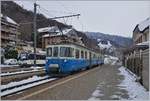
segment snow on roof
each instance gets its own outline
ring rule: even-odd
[[[46,34],[41,37],[44,37],[57,36],[61,35],[65,35],[69,34],[69,32],[73,29],[65,29],[64,31],[63,29],[61,33],[60,31],[55,34]]]
[[[50,35],[51,34],[46,34],[41,37],[49,37]]]
[[[5,18],[7,22],[14,24],[17,24],[14,20],[7,16],[5,16],[2,14],[1,13],[1,17],[4,17]]]
[[[1,14],[1,17],[3,17],[3,14]]]
[[[138,27],[140,31],[142,31],[149,26],[150,26],[150,17],[148,18],[140,23],[139,23]]]
[[[7,21],[13,24],[18,24],[16,22],[9,17],[7,15],[6,19]]]
[[[147,42],[144,42],[136,44],[137,45],[145,45],[149,46],[149,41],[145,41]]]
[[[61,30],[63,31],[56,34],[58,35],[63,35],[61,34],[66,35],[73,29],[64,29],[66,30]]]
[[[58,32],[59,31],[58,27],[54,26],[50,27],[40,28],[38,30],[39,33],[46,32]]]

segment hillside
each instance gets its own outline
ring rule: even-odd
[[[34,22],[33,21],[33,12],[28,10],[24,9],[20,6],[14,2],[12,1],[1,1],[1,11],[3,15],[7,15],[8,16],[18,23]],[[64,24],[56,21],[57,20],[48,20],[45,16],[41,14],[37,14],[37,20],[41,20],[42,21],[38,21],[37,24],[37,28],[47,27],[48,26],[52,26],[57,24],[60,28],[65,27],[66,27],[68,26]],[[20,38],[24,40],[31,41],[33,40],[32,36],[33,30],[33,23],[28,23],[26,24],[20,24],[20,29],[19,29],[21,33],[21,34]]]
[[[3,15],[6,15],[12,18],[12,19],[18,23],[33,22],[33,12],[25,9],[20,6],[14,2],[12,1],[2,1],[1,4],[1,10]],[[66,25],[55,20],[48,20],[45,16],[41,14],[37,14],[37,20],[42,20],[37,22],[37,29],[40,28],[44,27],[53,26],[57,24],[59,28],[69,27],[71,26]],[[21,33],[21,34],[20,38],[23,40],[29,41],[33,41],[33,23],[29,23],[27,24],[20,24],[20,28],[19,29]],[[95,41],[94,40],[89,38],[83,33],[79,31],[77,32],[79,33],[77,33],[79,37],[82,37],[82,40],[85,45],[91,48],[95,48],[96,44],[97,45]],[[39,40],[38,42],[40,42]]]
[[[94,41],[101,40],[106,41],[110,41],[111,44],[117,48],[122,48],[129,47],[133,44],[133,40],[130,38],[120,36],[114,35],[105,34],[98,32],[86,32],[86,35],[90,38],[96,40]]]
[[[21,25],[19,29],[21,33],[20,38],[23,40],[29,41],[33,41],[33,23],[22,24],[20,23],[33,22],[33,12],[25,9],[20,6],[14,2],[12,1],[2,1],[1,4],[1,10],[3,15],[7,15],[8,16]],[[119,36],[105,34],[98,32],[86,32],[86,36],[83,32],[78,31],[78,33],[77,33],[79,37],[83,37],[81,38],[84,44],[89,47],[93,49],[100,47],[98,45],[98,43],[100,42],[96,41],[101,39],[101,41],[106,42],[104,41],[109,41],[111,45],[117,48],[121,48],[130,47],[128,46],[132,45],[132,39]],[[55,20],[49,20],[42,14],[37,14],[37,20],[41,20],[39,21],[37,21],[37,29],[40,28],[44,27],[53,26],[57,24],[59,28],[69,27],[71,26],[66,25]],[[104,46],[103,44],[102,46]]]

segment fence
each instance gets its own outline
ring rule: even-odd
[[[147,50],[136,52],[134,51],[132,54],[128,55],[124,61],[124,65],[134,73],[141,79],[139,80],[141,84],[143,84],[146,89],[149,90],[149,49],[145,49]]]

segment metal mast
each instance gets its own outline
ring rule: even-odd
[[[37,42],[36,38],[37,34],[36,31],[37,33],[36,28],[36,9],[37,5],[38,4],[34,3],[34,24],[33,22],[34,30],[34,66],[36,66],[36,44],[37,43],[36,40]]]

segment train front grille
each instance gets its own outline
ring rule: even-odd
[[[57,64],[50,64],[49,67],[50,72],[53,73],[58,73],[59,71],[59,65]]]

